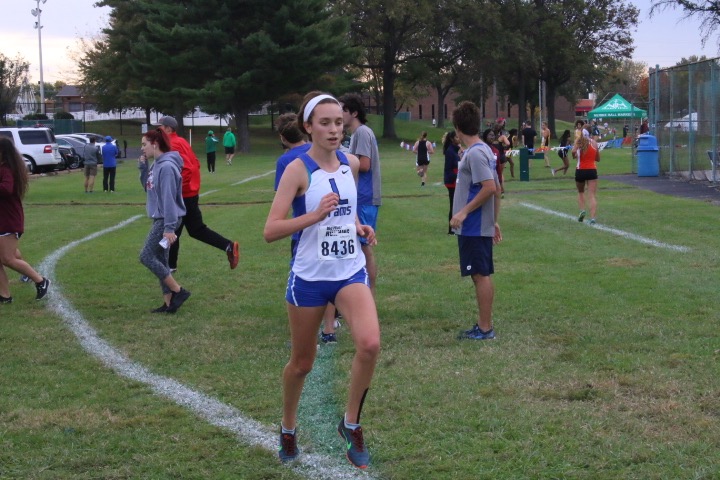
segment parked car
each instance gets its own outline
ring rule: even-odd
[[[85,149],[87,145],[90,145],[88,137],[76,134],[60,134],[55,136],[59,143],[61,139],[62,140],[69,143],[75,149],[76,153],[80,156],[81,160],[81,166],[84,166],[84,159],[83,154]],[[100,151],[100,145],[96,144],[96,148]]]
[[[14,143],[16,147],[23,157],[30,173],[36,173],[55,170],[62,167],[63,160],[59,151],[55,136],[50,128],[42,127],[2,127],[0,130],[0,135],[10,138]]]
[[[68,140],[57,136],[56,139],[58,144],[58,148],[64,163],[64,167],[68,169],[76,169],[83,166],[83,160],[74,147]]]
[[[55,138],[62,138],[72,143],[75,148],[75,151],[82,157],[85,150],[85,146],[90,144],[90,137],[80,133],[64,133],[66,134],[59,135]],[[101,143],[95,142],[95,147],[100,151],[101,146],[105,145],[105,140],[103,136],[103,140]],[[102,156],[101,154],[99,164],[102,165]]]

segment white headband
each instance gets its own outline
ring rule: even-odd
[[[334,101],[339,105],[340,105],[339,101],[330,95],[323,94],[315,97],[310,100],[305,107],[304,112],[303,118],[304,122],[308,122],[309,117],[314,109],[318,104],[320,102],[326,99],[330,99]]]

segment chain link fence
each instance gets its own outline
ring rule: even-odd
[[[720,179],[718,164],[720,160],[720,57],[714,59],[663,69],[652,69],[649,76],[649,118],[660,149],[660,172],[667,174],[679,175],[690,179],[710,181],[716,184]]]

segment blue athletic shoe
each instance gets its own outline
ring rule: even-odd
[[[299,450],[296,443],[296,434],[282,433],[281,429],[280,440],[280,444],[278,450],[278,456],[282,462],[289,462],[295,460],[299,454]]]
[[[366,469],[369,463],[369,453],[365,447],[363,436],[362,427],[359,427],[354,430],[346,428],[343,418],[341,419],[338,428],[339,435],[343,438],[345,445],[347,459],[356,467],[362,469]]]
[[[495,339],[494,329],[490,329],[489,331],[485,332],[482,331],[476,323],[470,330],[463,331],[459,334],[458,339],[484,340],[491,340]]]
[[[588,224],[592,225],[596,224],[596,220],[593,218],[591,218],[588,222]]]

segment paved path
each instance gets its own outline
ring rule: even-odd
[[[694,199],[714,204],[720,206],[720,185],[715,185],[710,182],[692,181],[684,179],[666,176],[650,177],[639,177],[636,175],[601,175],[600,179],[614,181],[662,194]]]

